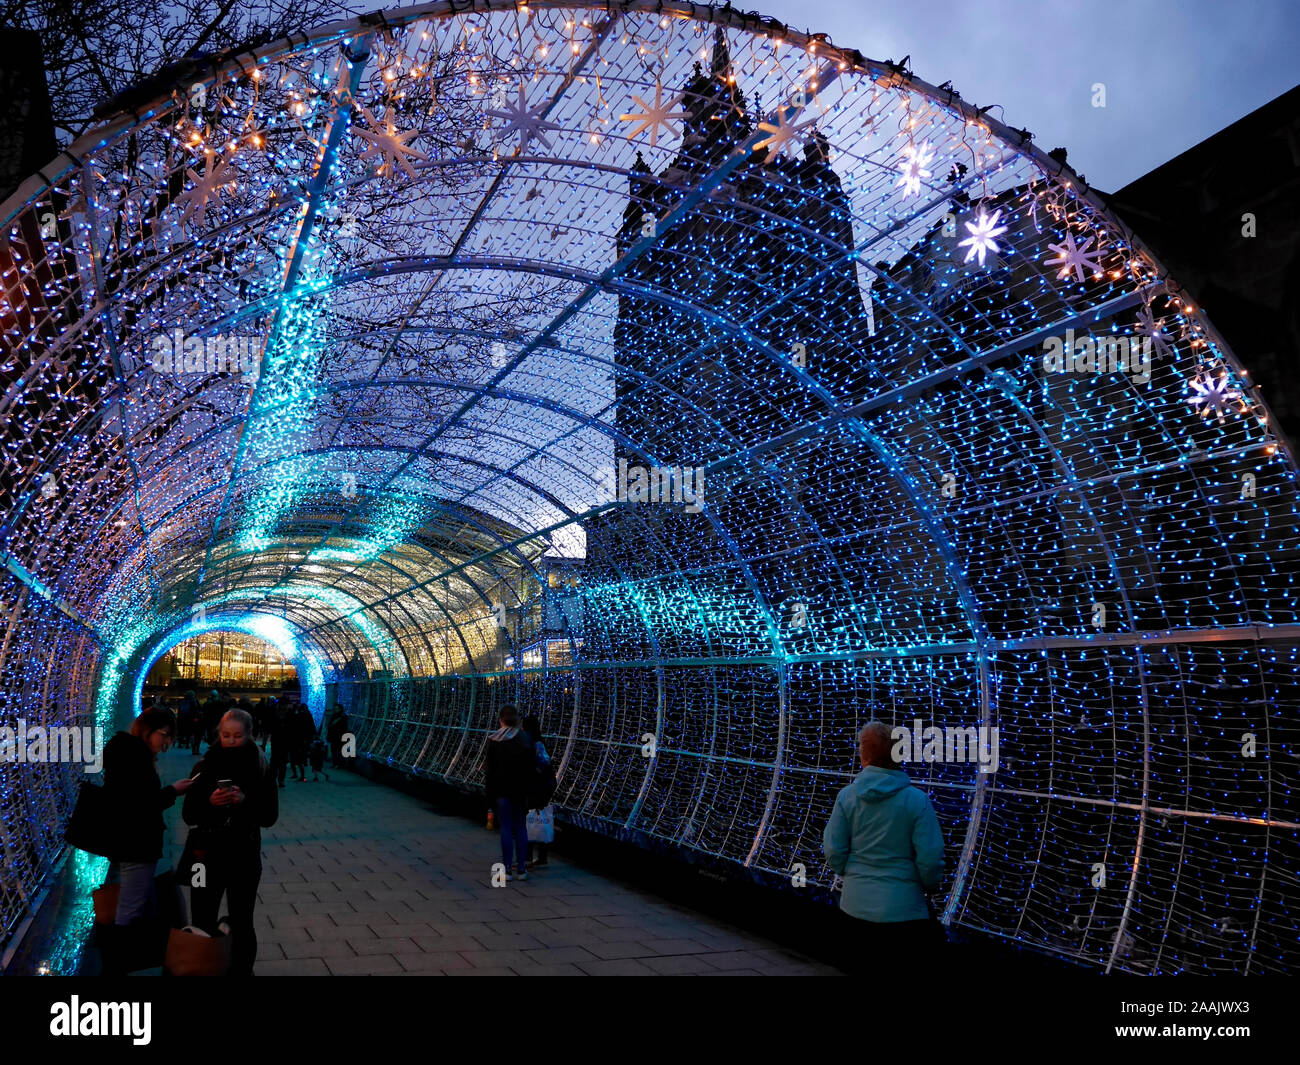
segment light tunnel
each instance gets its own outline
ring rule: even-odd
[[[0,206],[4,378],[2,711],[29,721],[122,724],[152,656],[206,625],[274,626],[312,661],[322,693],[348,707],[363,756],[471,790],[482,786],[483,741],[504,701],[538,715],[560,765],[557,805],[562,820],[834,904],[820,838],[836,793],[856,772],[855,732],[872,717],[919,733],[907,770],[939,810],[947,847],[945,922],[1109,971],[1281,973],[1297,967],[1297,459],[1241,364],[1161,265],[1069,168],[953,90],[753,14],[663,0],[594,4],[475,1],[380,13],[166,71],[106,107],[104,119]],[[68,767],[0,765],[0,941],[11,932],[56,860],[79,775]],[[993,761],[951,742],[983,728]]]

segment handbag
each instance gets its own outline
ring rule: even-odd
[[[94,923],[99,924],[114,924],[120,893],[120,885],[116,883],[105,883],[92,892],[94,915]]]
[[[548,804],[545,808],[528,810],[526,826],[528,842],[536,843],[552,843],[554,839],[554,807]]]
[[[193,926],[172,929],[167,944],[163,967],[165,972],[173,976],[225,976],[232,963],[231,938],[226,935],[212,936]]]
[[[114,805],[108,793],[102,787],[83,781],[80,786],[77,799],[64,831],[64,840],[73,847],[104,857],[111,857],[115,825]]]

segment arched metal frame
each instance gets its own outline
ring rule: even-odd
[[[1141,972],[1291,969],[1297,822],[1283,802],[1297,773],[1274,755],[1295,740],[1296,459],[1230,350],[1144,247],[1065,166],[952,92],[756,15],[657,0],[595,6],[536,0],[514,6],[437,2],[330,25],[214,62],[198,80],[133,106],[72,145],[0,207],[10,455],[0,493],[8,623],[0,661],[6,703],[51,724],[130,703],[131,680],[202,604],[276,615],[323,658],[368,755],[471,787],[481,781],[481,739],[503,697],[537,711],[560,749],[562,813],[601,830],[681,846],[781,885],[802,865],[810,890],[832,897],[818,849],[830,802],[852,773],[855,730],[867,719],[1000,732],[1004,763],[992,774],[953,758],[908,767],[939,809],[952,855],[944,919],[1103,967]],[[72,779],[54,768],[34,782],[0,763],[0,809],[47,802],[49,816],[3,832],[10,883],[37,884],[56,848],[38,827],[59,824]],[[1151,338],[1160,356],[1142,390],[1115,374],[1053,375],[1041,357],[1052,341],[1081,332]],[[153,373],[148,344],[182,325],[190,339],[260,331],[258,378]],[[606,490],[619,462],[699,467],[711,489],[702,512],[612,501]],[[411,679],[349,683],[343,669],[357,657],[384,668],[376,640],[398,650]],[[23,897],[0,890],[0,939],[18,919]],[[332,228],[342,210],[372,213],[350,235]]]

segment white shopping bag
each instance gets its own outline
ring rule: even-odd
[[[529,842],[550,843],[554,841],[554,809],[552,804],[541,810],[530,810],[527,815],[527,838]]]

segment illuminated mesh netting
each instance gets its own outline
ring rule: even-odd
[[[170,75],[120,101],[116,115],[31,179],[0,209],[5,359],[3,714],[33,723],[110,723],[130,707],[143,669],[182,638],[221,627],[272,638],[348,705],[363,754],[458,784],[481,784],[483,735],[506,699],[537,713],[559,758],[562,817],[833,900],[819,842],[834,795],[855,770],[855,730],[872,716],[906,727],[998,728],[997,772],[952,759],[908,766],[938,807],[948,846],[947,919],[1111,970],[1277,972],[1295,967],[1297,468],[1241,366],[1157,264],[1072,173],[1011,129],[904,71],[740,13],[640,0],[611,9],[537,2],[502,11],[438,3],[331,26]],[[77,768],[0,764],[0,930],[11,933],[55,858]]]

